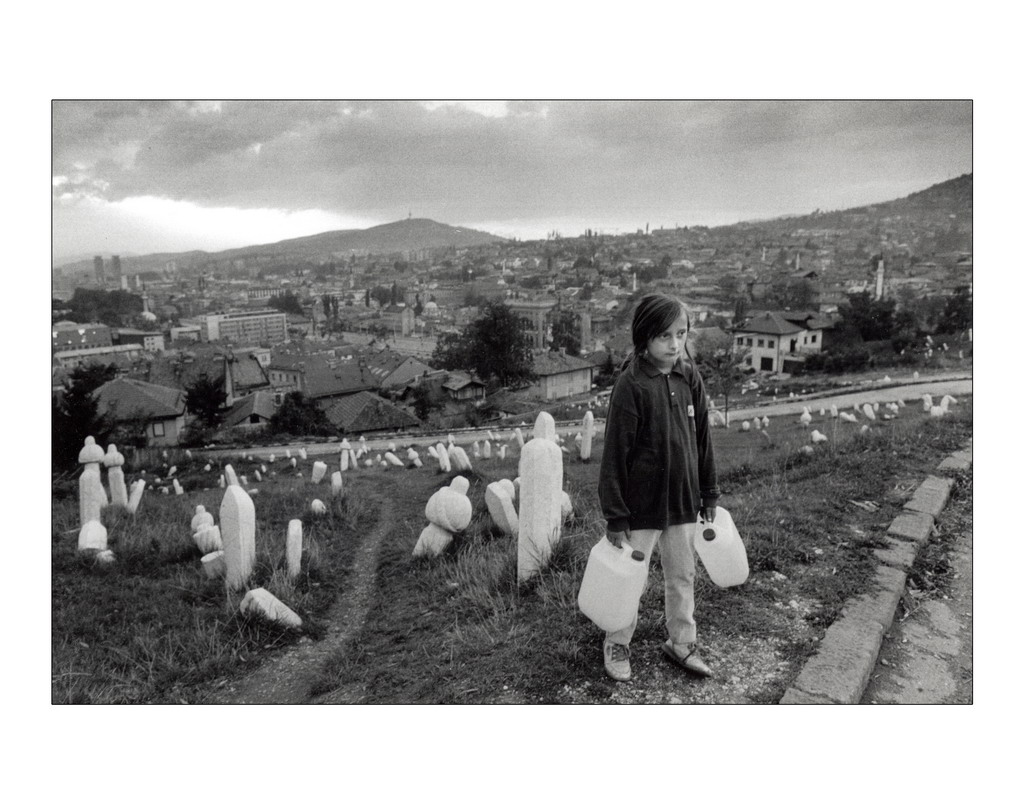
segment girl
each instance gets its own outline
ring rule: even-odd
[[[665,654],[686,670],[705,678],[712,673],[697,652],[694,614],[694,539],[698,515],[713,522],[719,495],[704,386],[685,344],[689,330],[689,315],[680,299],[659,294],[646,295],[635,309],[632,322],[633,350],[612,390],[606,422],[605,443],[597,491],[607,526],[607,538],[619,547],[626,538],[633,548],[643,552],[648,571],[653,546],[659,545],[665,582],[665,605],[668,640],[662,647]],[[604,670],[616,681],[630,680],[629,645],[637,624],[636,615],[628,628],[604,636]]]

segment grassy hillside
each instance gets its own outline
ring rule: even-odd
[[[216,514],[222,494],[194,464],[182,468],[186,498],[147,493],[137,517],[105,509],[104,518],[118,562],[104,571],[76,555],[77,502],[72,494],[53,503],[53,701],[58,702],[195,702],[294,642],[323,636],[327,608],[345,586],[352,551],[371,529],[383,505],[399,525],[383,539],[374,603],[352,646],[323,667],[315,691],[322,701],[407,702],[776,701],[846,599],[866,585],[884,530],[922,477],[972,433],[971,400],[963,398],[950,416],[937,421],[909,409],[861,434],[858,425],[815,423],[831,440],[808,456],[798,449],[810,440],[794,416],[771,421],[769,442],[761,433],[715,430],[724,506],[732,513],[747,547],[752,577],[743,587],[719,590],[699,571],[696,614],[705,654],[718,673],[713,681],[689,684],[657,657],[664,630],[660,574],[656,558],[634,645],[635,684],[617,687],[603,677],[599,633],[577,610],[575,600],[589,548],[604,534],[594,491],[602,441],[589,464],[566,455],[564,477],[576,509],[547,571],[529,585],[515,585],[515,543],[496,532],[481,498],[487,481],[517,475],[518,458],[479,460],[469,476],[475,519],[444,556],[427,561],[410,555],[425,522],[423,508],[430,494],[450,479],[429,465],[421,471],[364,469],[345,475],[346,491],[322,520],[308,515],[312,497],[329,500],[329,489],[296,478],[290,468],[257,485],[258,563],[253,586],[264,585],[305,618],[303,632],[290,632],[237,615],[238,596],[227,596],[220,582],[203,580],[188,525],[197,502]],[[291,585],[282,572],[286,523],[301,516],[308,539],[301,577]]]

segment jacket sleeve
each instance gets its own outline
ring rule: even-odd
[[[631,513],[626,503],[626,493],[629,481],[629,462],[636,440],[639,418],[632,387],[625,372],[617,380],[610,399],[605,428],[605,441],[598,482],[598,495],[603,515],[607,521],[609,531],[626,531]]]
[[[708,399],[703,381],[695,364],[691,364],[692,368],[691,391],[694,402],[698,460],[698,473],[702,504],[704,506],[715,506],[720,495],[717,483],[717,473],[708,412]]]

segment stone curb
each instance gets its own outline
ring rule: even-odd
[[[935,520],[947,504],[953,479],[929,475],[924,479],[899,515],[890,524],[885,548],[875,549],[874,554],[881,562],[875,573],[876,591],[858,596],[847,602],[837,620],[829,627],[816,652],[806,663],[796,679],[780,700],[780,704],[855,704],[859,702],[874,670],[884,635],[892,625],[899,601],[905,590],[907,573],[915,561],[918,549],[931,536]],[[940,470],[963,470],[972,467],[971,443],[968,447],[949,456],[939,466]]]

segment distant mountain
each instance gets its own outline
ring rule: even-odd
[[[968,173],[898,199],[843,210],[826,212],[817,211],[806,215],[790,216],[767,220],[747,221],[730,226],[782,231],[798,229],[847,228],[855,221],[863,225],[864,219],[879,223],[898,217],[909,223],[924,226],[948,223],[950,219],[956,219],[958,226],[969,232],[972,228],[973,204],[973,173]],[[715,227],[721,231],[729,227]]]
[[[249,255],[267,256],[271,255],[294,256],[305,253],[310,256],[359,251],[381,254],[428,249],[469,247],[505,240],[492,234],[463,227],[455,227],[428,219],[414,219],[410,218],[361,230],[341,230],[285,240],[276,243],[224,251],[211,256],[232,259]]]
[[[256,257],[299,260],[325,258],[338,254],[343,255],[353,251],[385,255],[398,252],[475,246],[505,240],[489,233],[462,227],[451,226],[428,219],[414,219],[410,218],[365,229],[338,230],[266,244],[256,245],[208,253],[200,251],[153,254],[134,257],[124,266],[129,273],[159,268],[171,260],[188,263],[198,259],[227,260]],[[60,268],[72,272],[92,270],[92,257],[87,259],[63,264]]]

